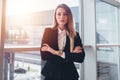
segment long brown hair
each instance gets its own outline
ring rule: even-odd
[[[68,15],[68,21],[66,25],[66,27],[67,33],[70,39],[70,51],[72,52],[74,45],[74,38],[76,35],[76,33],[74,23],[73,16],[70,8],[65,4],[59,4],[55,10],[54,14],[53,27],[55,30],[57,28],[58,24],[56,18],[56,12],[58,8],[64,8],[66,11]]]
[[[59,4],[55,10],[54,14],[53,27],[53,28],[57,28],[58,24],[56,18],[56,12],[58,8],[64,8],[66,11],[68,15],[68,21],[66,25],[66,30],[67,30],[70,37],[74,38],[76,36],[76,32],[74,26],[74,22],[72,13],[69,7],[65,4]]]

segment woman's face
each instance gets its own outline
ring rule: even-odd
[[[56,19],[59,26],[65,26],[63,25],[67,24],[68,20],[68,14],[65,10],[64,8],[58,8],[56,11]]]

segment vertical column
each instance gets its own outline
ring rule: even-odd
[[[5,12],[6,8],[5,10],[6,6],[5,3],[6,5],[6,0],[0,0],[0,80],[3,80],[4,76],[3,69],[3,60],[4,46],[4,42],[5,28]]]
[[[10,53],[10,67],[9,71],[10,69],[9,76],[9,80],[14,80],[14,53]]]
[[[97,53],[96,55],[96,20],[95,22],[96,18],[95,20],[96,16],[95,18],[96,13],[95,6],[96,8],[96,4],[95,1],[97,0],[83,0],[83,22],[84,30],[83,28],[84,32],[84,35],[83,33],[84,37],[84,45],[91,45],[91,48],[85,48],[86,56],[85,55],[84,68],[84,80],[97,80],[97,66],[96,68],[97,63],[95,62],[97,62],[96,57]]]
[[[4,66],[4,80],[8,80],[8,64],[10,61],[9,62],[10,58],[9,60],[10,54],[11,53],[5,52],[4,55],[4,64],[3,62]]]
[[[120,44],[120,35],[119,37],[120,31],[120,22],[119,24],[120,20],[120,6],[118,9],[118,44]],[[119,48],[118,52],[118,56],[119,58],[118,58],[119,60],[118,63],[119,61],[118,66],[118,80],[120,80],[120,54],[119,55],[120,51],[120,45],[119,47],[118,50]]]
[[[83,13],[83,0],[79,0],[79,25],[80,29],[79,27],[80,36],[82,40],[83,46],[84,44],[84,31],[83,26],[84,28],[84,22],[83,24],[84,20],[83,22],[84,18]],[[81,65],[80,63],[80,80],[84,80],[84,61]]]

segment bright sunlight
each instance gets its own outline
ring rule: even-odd
[[[18,15],[25,14],[33,12],[36,12],[44,10],[54,9],[57,5],[61,3],[65,3],[69,5],[70,6],[75,6],[79,4],[78,1],[79,0],[7,0],[7,7],[6,5],[7,8],[6,15]]]

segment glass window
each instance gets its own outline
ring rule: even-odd
[[[111,5],[101,1],[102,0],[97,0],[96,3],[96,34],[97,34],[96,36],[97,44],[107,44],[105,45],[109,44],[114,43],[112,44],[118,43],[118,20],[117,7]],[[118,76],[119,70],[118,71],[119,65],[118,67],[119,59],[119,47],[114,47],[110,46],[106,47],[103,45],[103,47],[99,47],[98,45],[97,52],[97,66],[98,80],[118,80]]]
[[[73,0],[75,1],[69,0],[30,0],[7,0],[7,4],[6,19],[6,27],[5,46],[11,48],[11,47],[14,48],[18,47],[21,48],[32,47],[30,46],[36,47],[36,46],[40,47],[42,36],[45,28],[47,27],[51,27],[52,22],[53,20],[53,16],[54,10],[58,4],[62,3],[66,3],[71,8],[74,18],[76,26],[77,31],[79,31],[79,0]],[[28,51],[24,52],[15,52],[15,54],[11,53],[12,52],[7,52],[5,56],[7,57],[5,58],[6,63],[5,64],[6,66],[5,75],[6,73],[5,78],[9,78],[11,80],[40,80],[40,78],[43,78],[41,74],[40,75],[41,69],[41,68],[44,62],[41,61],[40,52],[41,51]],[[79,72],[79,65],[76,64],[76,66]],[[10,60],[8,61],[6,61],[6,60]],[[15,66],[12,66],[13,64]],[[7,70],[8,67],[8,72]],[[10,65],[11,63],[12,65]],[[11,55],[13,56],[10,56]]]
[[[98,63],[97,67],[97,71],[98,75],[96,76],[98,76],[98,80],[118,80],[118,72],[119,74],[118,70],[119,72],[118,68],[118,64],[119,56],[118,57],[119,52],[119,48],[117,47],[99,47],[97,50],[97,65]]]
[[[118,21],[117,17],[118,19],[117,14],[117,7],[111,5],[100,1],[101,0],[97,0],[96,7],[96,28],[97,26],[96,30],[97,28],[96,32],[97,36],[96,35],[97,39],[96,38],[97,42],[97,43],[101,44],[101,43],[105,44],[112,43],[118,43],[118,38],[117,40],[118,34],[117,28],[118,24],[117,19]]]
[[[51,26],[53,19],[53,11],[56,6],[61,3],[65,3],[69,5],[67,6],[70,6],[73,13],[75,19],[76,29],[79,30],[79,18],[78,12],[79,14],[78,7],[79,3],[78,0],[73,1],[63,0],[58,1],[50,0],[49,1],[45,0],[23,0],[7,0],[7,11],[6,16],[7,14],[6,25],[6,30],[5,45],[8,46],[12,44],[13,45],[35,45],[39,46],[40,42],[41,42],[42,34],[44,30],[45,27],[47,27]],[[50,3],[52,4],[47,4]],[[77,14],[78,16],[76,16]]]

